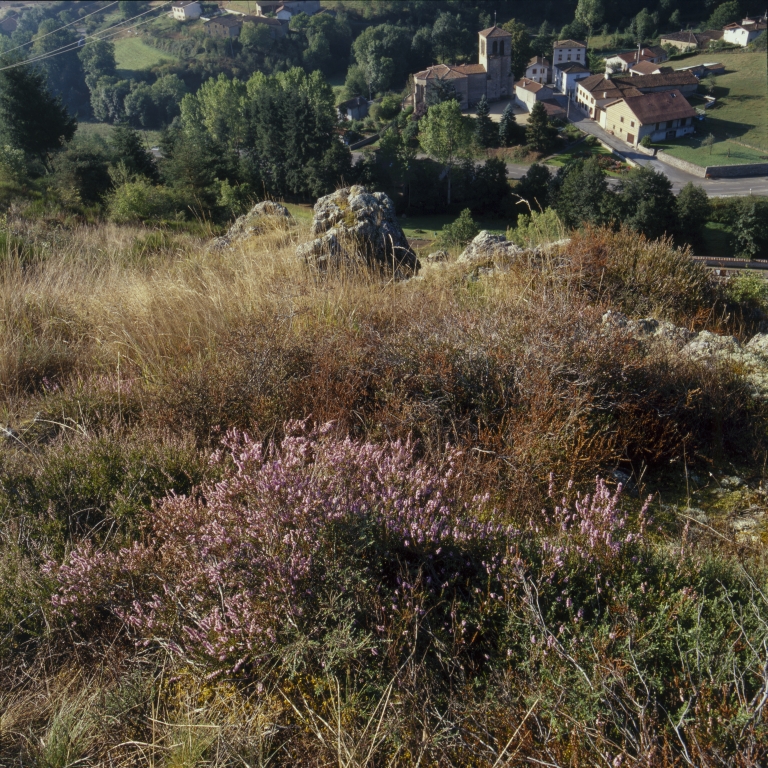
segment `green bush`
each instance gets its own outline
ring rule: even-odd
[[[117,223],[127,223],[150,220],[159,220],[175,217],[180,208],[176,194],[168,188],[154,185],[144,178],[138,178],[132,181],[127,181],[120,186],[109,196],[108,207],[108,215],[111,220]]]
[[[463,246],[467,244],[476,237],[480,230],[473,218],[470,209],[465,209],[453,223],[444,225],[440,234],[435,243],[440,247],[446,247]]]

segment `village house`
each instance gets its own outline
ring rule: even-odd
[[[337,105],[337,111],[340,119],[349,121],[356,120],[360,120],[364,118],[368,115],[370,104],[368,100],[361,96],[357,96]]]
[[[633,146],[637,146],[645,136],[649,136],[653,142],[677,138],[693,132],[697,112],[677,89],[669,91],[631,96],[626,95],[605,106],[601,113],[599,123],[603,128]]]
[[[654,74],[661,74],[662,70],[659,65],[647,60],[645,60],[631,66],[628,71],[631,76],[642,76]]]
[[[291,16],[302,12],[311,15],[318,13],[321,9],[319,0],[254,0],[253,5],[258,16],[267,16],[276,15],[280,18],[278,14],[282,8],[282,14],[285,20],[290,20]]]
[[[172,4],[172,17],[176,20],[182,21],[199,19],[202,13],[202,9],[200,3],[195,0],[182,0]]]
[[[514,83],[515,93],[515,101],[530,112],[536,102],[551,99],[554,95],[552,89],[544,84],[525,78]]]
[[[723,28],[723,41],[745,47],[761,34],[765,33],[768,23],[766,17],[752,18],[747,17],[743,19],[741,23],[734,23],[727,25]]]
[[[601,74],[596,74],[578,82],[576,93],[576,101],[579,107],[593,119],[599,123],[602,112],[608,104],[611,104],[625,96],[641,96],[641,91],[635,87],[635,82],[628,83],[618,82]]]
[[[723,30],[708,30],[700,33],[680,30],[682,31],[661,35],[660,40],[660,45],[664,47],[670,47],[681,53],[696,50],[705,49],[711,47],[712,43],[722,38],[723,34]]]
[[[484,94],[488,102],[513,97],[513,81],[511,73],[511,34],[496,26],[479,31],[479,64],[454,65],[438,64],[413,75],[413,104],[415,112],[426,108],[430,89],[445,87],[453,89],[462,109],[466,110],[475,105]]]
[[[550,62],[545,58],[540,56],[536,56],[529,61],[526,69],[524,77],[535,82],[546,84],[551,82],[552,70]]]
[[[579,81],[587,78],[591,75],[589,69],[584,65],[577,62],[567,62],[564,64],[556,64],[554,67],[554,80],[556,89],[572,98],[576,90],[576,86]]]
[[[606,59],[605,63],[606,69],[606,73],[615,72],[627,72],[632,66],[642,62],[649,62],[655,64],[659,64],[667,60],[668,57],[665,50],[659,46],[652,47],[638,47],[638,50],[615,55]]]
[[[699,79],[712,75],[719,75],[725,73],[725,67],[722,63],[710,62],[711,63],[706,63],[682,67],[674,71],[683,71],[690,72],[696,76]]]
[[[559,64],[573,61],[586,66],[586,44],[579,41],[569,40],[559,40],[554,43],[553,65],[557,66]]]

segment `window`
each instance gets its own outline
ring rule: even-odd
[[[485,55],[486,51],[486,41],[483,39],[481,42],[481,55]]]
[[[571,56],[570,54],[567,56],[567,60],[569,61],[571,60]]]
[[[658,126],[660,130],[666,128],[667,124],[666,122],[660,122]]]
[[[497,54],[498,52],[498,43],[499,42],[495,41],[493,43],[493,54]]]
[[[499,49],[499,53],[502,55],[504,55],[505,45],[503,40],[501,41],[500,42]]]
[[[634,128],[635,126],[635,121],[631,121],[631,127]]]
[[[624,123],[624,118],[622,115],[620,118],[620,122],[623,123]]]

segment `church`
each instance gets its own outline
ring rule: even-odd
[[[511,35],[500,27],[494,26],[479,32],[479,64],[454,65],[438,64],[413,75],[413,105],[416,113],[426,110],[428,90],[432,88],[452,87],[463,111],[475,106],[483,95],[490,101],[513,97],[513,78],[511,70]]]

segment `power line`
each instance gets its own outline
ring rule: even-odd
[[[79,23],[96,14],[104,11],[113,5],[117,4],[118,0],[113,0],[115,1],[95,11],[65,25],[57,29],[38,37],[32,38],[27,42],[6,51],[3,51],[3,55],[14,51],[24,47],[55,33],[63,30],[75,24]]]
[[[88,44],[82,41],[100,40],[105,40],[115,36],[122,32],[132,30],[156,19],[151,18],[139,23],[123,29],[118,29],[114,31],[117,27],[153,12],[158,9],[169,4],[173,0],[168,0],[162,4],[110,27],[49,52],[35,56],[25,60],[1,67],[0,72],[10,69],[31,64],[73,51]],[[103,33],[112,32],[108,35]]]

